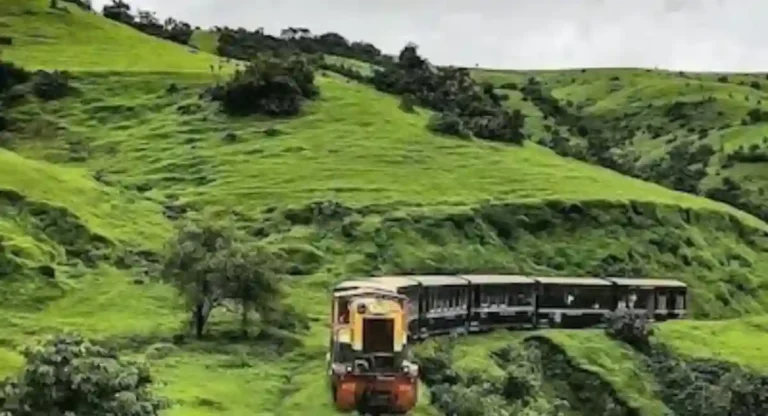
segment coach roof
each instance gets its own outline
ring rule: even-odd
[[[605,278],[608,280],[619,285],[624,286],[660,287],[677,287],[682,288],[687,286],[686,284],[680,281],[669,279],[659,279],[637,278]]]
[[[533,277],[533,279],[542,284],[567,285],[601,286],[610,286],[612,283],[604,279],[591,277]]]
[[[518,275],[463,275],[459,276],[469,280],[473,284],[532,284],[536,282],[529,277]]]
[[[411,275],[406,277],[419,283],[424,286],[439,286],[462,285],[468,285],[468,281],[458,276],[444,275]]]

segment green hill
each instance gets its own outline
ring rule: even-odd
[[[309,103],[298,117],[275,119],[261,117],[229,118],[200,96],[203,89],[220,80],[229,69],[210,71],[219,58],[145,35],[65,3],[66,11],[47,9],[47,1],[12,1],[0,4],[0,26],[13,40],[13,46],[2,46],[2,57],[28,69],[72,70],[76,95],[48,103],[29,97],[8,111],[13,124],[0,155],[0,301],[0,375],[12,374],[22,363],[17,348],[53,331],[71,329],[118,346],[124,354],[148,359],[159,382],[158,389],[175,402],[168,415],[334,414],[325,385],[327,290],[339,278],[376,273],[498,271],[549,274],[640,274],[678,276],[693,287],[693,312],[697,318],[734,318],[768,311],[768,224],[730,206],[621,175],[613,171],[563,157],[536,143],[549,121],[535,118],[526,126],[534,140],[520,147],[434,135],[423,128],[431,113],[423,108],[412,114],[399,110],[398,99],[324,70],[316,74],[321,98]],[[187,312],[178,292],[152,278],[180,214],[212,213],[232,219],[236,226],[291,255],[296,268],[286,281],[290,301],[312,320],[310,332],[274,339],[268,334],[249,341],[228,340],[224,335],[232,319],[227,313],[216,314],[208,340],[178,342],[177,335],[185,330]],[[570,370],[589,369],[603,387],[648,415],[667,406],[656,390],[654,375],[642,369],[636,353],[596,332],[544,332],[573,361]],[[766,351],[745,348],[755,331],[766,331],[761,317],[727,322],[700,321],[663,324],[656,339],[687,356],[715,357],[759,368]],[[507,344],[519,345],[532,334],[497,334],[463,340],[466,365],[485,365],[486,353]],[[549,387],[538,397],[545,407],[558,399],[573,402],[574,385],[559,386],[544,378]],[[571,90],[600,111],[600,103],[618,99],[596,89]],[[417,414],[439,414],[425,387]],[[509,101],[535,117],[537,108],[511,92]],[[193,43],[210,52],[215,40],[196,34]],[[642,76],[674,80],[675,74],[638,71]],[[736,122],[744,107],[725,115]],[[584,404],[570,414],[590,414]],[[567,79],[569,73],[552,73],[552,79]],[[540,340],[537,348],[556,348]]]
[[[723,201],[766,219],[768,214],[765,210],[766,166],[768,162],[768,140],[765,127],[766,111],[765,74],[680,73],[634,69],[592,69],[564,71],[475,71],[476,78],[490,82],[497,86],[522,88],[531,77],[542,81],[542,88],[585,125],[591,126],[590,135],[610,136],[615,159],[616,152],[631,161],[629,169],[638,176],[676,189],[689,190]],[[565,131],[563,116],[544,117],[545,108],[532,102],[515,89],[509,101],[514,106],[527,105],[531,114],[539,120],[539,136],[544,144],[552,145],[553,132],[558,132],[577,144],[584,140]],[[709,147],[713,154],[704,156],[705,162],[702,167],[701,160],[671,159],[670,153],[684,149],[693,149]],[[574,153],[575,149],[564,149],[568,153]]]

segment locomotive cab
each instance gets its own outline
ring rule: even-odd
[[[333,321],[328,370],[333,398],[336,408],[341,411],[350,411],[396,413],[406,414],[416,404],[418,376],[418,367],[408,360],[406,297],[382,288],[370,287],[360,287],[349,290],[335,291],[333,299]]]

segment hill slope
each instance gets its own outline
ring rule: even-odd
[[[590,126],[589,135],[609,135],[613,149],[619,149],[619,157],[630,161],[628,169],[637,175],[676,189],[689,190],[721,200],[767,219],[765,194],[768,151],[765,123],[766,110],[765,74],[735,74],[679,73],[633,69],[588,70],[525,72],[475,70],[476,78],[488,81],[499,87],[512,88],[510,101],[513,106],[524,105],[539,122],[538,136],[542,143],[552,146],[555,131],[577,145],[584,141],[564,126],[564,114],[552,116],[551,105],[535,104],[521,93],[531,76],[541,81],[543,89],[582,124]],[[682,159],[696,148],[711,149],[712,155],[707,154],[696,160]],[[576,148],[564,148],[565,153],[578,153]],[[680,159],[671,159],[673,151],[681,155]],[[546,118],[541,111],[551,113]]]
[[[4,321],[0,326],[0,375],[12,373],[21,363],[15,349],[40,335],[71,328],[118,345],[124,353],[148,358],[161,384],[158,388],[175,401],[169,415],[334,414],[327,396],[323,358],[327,345],[327,288],[340,278],[374,273],[491,271],[554,274],[641,274],[678,276],[693,286],[695,315],[702,317],[736,316],[748,312],[765,313],[768,303],[766,223],[731,207],[626,177],[611,171],[561,157],[533,143],[515,147],[431,135],[423,127],[430,112],[400,112],[397,99],[332,74],[318,75],[321,97],[293,119],[227,118],[199,94],[217,78],[207,67],[216,58],[149,37],[82,11],[48,11],[45,1],[9,1],[0,6],[3,27],[18,41],[2,50],[3,56],[25,67],[73,70],[77,95],[47,104],[31,98],[11,109],[13,127],[4,141],[12,151],[0,151],[0,210],[14,214],[0,217],[0,266],[10,265],[0,284]],[[184,328],[185,309],[177,292],[150,279],[177,217],[184,212],[212,211],[230,216],[236,225],[295,258],[296,274],[286,280],[293,303],[313,320],[310,333],[278,340],[227,341],[223,336],[230,316],[216,315],[208,342],[172,342]],[[660,339],[688,353],[705,354],[721,348],[736,361],[744,363],[733,344],[707,339],[694,352],[684,334],[723,328],[718,323],[698,323],[663,331]],[[644,383],[634,383],[606,368],[600,376],[642,410],[664,407]],[[607,366],[604,360],[595,364],[581,346],[560,337],[559,344],[578,361],[574,367]],[[604,349],[624,370],[637,368],[634,355],[610,342]],[[480,349],[517,341],[511,336],[465,340]],[[437,414],[424,388],[424,397],[416,414]],[[52,217],[71,228],[59,234],[48,226]],[[602,334],[590,333],[599,344],[605,346]],[[745,325],[738,333],[747,334],[753,326]],[[765,357],[758,351],[749,361]]]

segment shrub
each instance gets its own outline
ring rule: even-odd
[[[519,143],[525,138],[522,132],[524,120],[521,113],[514,114],[502,104],[508,97],[496,93],[493,85],[487,82],[480,84],[471,75],[467,69],[450,67],[446,68],[435,67],[417,53],[417,45],[409,44],[401,50],[396,62],[375,70],[370,81],[377,90],[403,96],[409,95],[413,96],[417,104],[443,114],[432,119],[426,128],[430,130],[466,138],[471,134],[483,139]]]
[[[49,415],[54,416],[75,415],[152,416],[156,416],[163,407],[162,401],[149,390],[153,380],[147,366],[121,360],[116,353],[96,345],[76,335],[60,335],[48,339],[40,345],[25,350],[26,366],[15,379],[6,380],[0,391],[0,416],[28,416]]]
[[[0,93],[4,93],[11,89],[13,86],[25,83],[31,78],[31,74],[23,69],[9,62],[0,62]]]
[[[624,342],[640,350],[646,349],[649,345],[650,336],[654,333],[648,315],[644,311],[626,310],[617,310],[608,316],[607,321],[606,334],[610,337]]]
[[[410,113],[415,113],[415,106],[417,102],[416,98],[410,94],[406,94],[401,97],[399,107],[403,112]]]
[[[59,99],[67,96],[74,90],[69,83],[69,74],[65,71],[54,71],[50,73],[45,71],[38,71],[34,76],[32,80],[32,92],[39,98],[47,101]]]
[[[431,132],[456,136],[462,138],[469,138],[471,134],[465,126],[460,117],[453,113],[437,113],[430,117],[427,127]]]
[[[280,58],[273,56],[264,56],[254,61],[243,70],[238,70],[230,81],[218,89],[213,89],[212,98],[217,101],[221,101],[225,112],[230,115],[240,116],[258,114],[274,116],[289,116],[298,114],[304,101],[315,97],[320,93],[314,83],[314,74],[312,69],[303,57],[293,56],[286,58]]]

